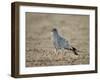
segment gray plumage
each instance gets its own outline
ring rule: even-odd
[[[61,36],[60,35],[57,30],[55,27],[52,31],[53,33],[52,37],[53,35],[53,43],[56,49],[56,50],[61,49],[65,49],[72,50],[73,51],[75,55],[79,55],[77,53],[77,49],[71,46],[70,45],[68,41],[66,40]]]

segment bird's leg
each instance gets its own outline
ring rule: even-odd
[[[64,53],[64,48],[61,48],[61,51],[63,55]]]
[[[55,49],[55,53],[57,54],[57,50],[58,51],[56,47]]]

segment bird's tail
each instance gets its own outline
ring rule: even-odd
[[[72,51],[73,51],[75,55],[78,55],[77,50],[76,48],[72,47]]]

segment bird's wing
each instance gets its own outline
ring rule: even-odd
[[[58,41],[61,48],[69,48],[69,42],[65,39],[63,37],[59,37]]]

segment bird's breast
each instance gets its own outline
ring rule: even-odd
[[[58,36],[57,35],[57,34],[52,32],[51,34],[52,38],[53,41],[57,41]]]
[[[53,32],[51,32],[51,39],[53,42]]]

